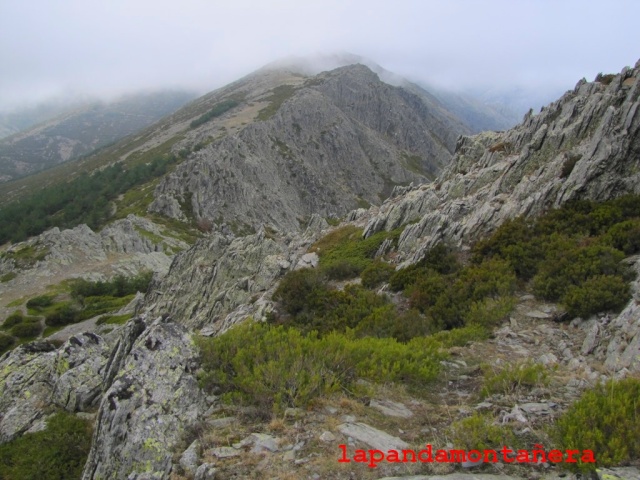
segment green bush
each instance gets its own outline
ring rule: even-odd
[[[572,317],[578,317],[587,318],[594,314],[604,311],[612,311],[619,312],[631,298],[630,286],[620,276],[608,275],[599,275],[590,278],[579,285],[573,285],[568,288],[562,299],[562,304],[567,308],[567,313]]]
[[[5,333],[0,333],[0,354],[1,354],[5,352],[11,348],[15,343],[15,339],[11,336],[4,334]]]
[[[549,380],[548,375],[548,371],[544,365],[531,362],[519,363],[509,364],[503,368],[497,369],[486,364],[482,368],[484,375],[484,382],[481,391],[481,395],[485,397],[494,394],[511,395],[520,392],[525,389],[530,389],[547,385]]]
[[[324,276],[318,271],[314,269],[300,269],[288,273],[280,282],[273,296],[275,300],[279,301],[284,310],[291,315],[296,315],[305,311],[315,311],[326,296],[328,291]]]
[[[81,300],[87,297],[101,297],[105,296],[118,297],[123,297],[134,294],[138,292],[146,292],[151,281],[153,273],[149,271],[144,272],[132,277],[126,277],[122,275],[118,275],[108,281],[89,281],[82,279],[74,280],[71,284],[71,294],[76,298]]]
[[[533,279],[533,288],[535,294],[547,300],[558,301],[565,295],[571,286],[579,286],[591,277],[603,275],[614,275],[622,278],[628,275],[628,269],[621,262],[625,255],[618,250],[602,245],[594,244],[584,247],[571,245],[572,241],[565,239],[565,248],[555,248],[548,253],[547,257],[540,265],[539,272]]]
[[[640,252],[640,220],[634,219],[615,224],[609,229],[603,237],[603,242],[608,245],[618,250],[622,251],[627,255],[631,255]]]
[[[425,257],[419,262],[403,269],[395,271],[389,279],[390,287],[393,291],[399,291],[411,286],[419,279],[433,272],[444,275],[453,274],[459,270],[461,266],[456,256],[450,248],[443,244],[438,244],[426,253]]]
[[[10,480],[25,480],[29,479],[48,480],[63,480],[80,478],[91,446],[91,431],[88,423],[69,413],[58,413],[48,419],[46,430],[34,433],[28,433],[7,443],[0,445],[0,478]]]
[[[306,335],[294,328],[274,327],[247,322],[218,337],[212,338],[198,338],[197,343],[201,350],[203,373],[201,381],[203,387],[226,395],[227,399],[252,404],[264,411],[281,410],[289,406],[305,406],[316,397],[340,390],[351,388],[356,378],[361,377],[376,382],[389,382],[400,381],[413,385],[421,385],[436,378],[442,356],[439,352],[440,345],[437,341],[427,347],[423,342],[420,348],[410,342],[404,345],[392,339],[366,338],[358,339],[351,333],[344,334],[335,332],[320,338],[314,331]]]
[[[381,284],[388,281],[395,270],[393,266],[383,261],[377,260],[364,269],[361,274],[362,285],[366,288],[375,288]]]
[[[53,327],[69,325],[69,324],[76,323],[78,320],[79,311],[72,306],[71,304],[67,303],[63,303],[51,313],[46,316],[45,320],[45,324],[48,326]]]
[[[395,238],[400,232],[379,232],[365,239],[362,238],[362,229],[348,225],[335,230],[319,240],[309,250],[315,252],[320,256],[319,267],[330,279],[341,280],[356,277],[373,262],[374,257],[380,246],[386,238]]]
[[[557,422],[556,437],[561,448],[566,449],[593,450],[598,466],[613,466],[637,461],[640,457],[640,380],[631,378],[618,381],[610,381],[584,393],[581,398],[572,405],[568,409]],[[588,469],[589,465],[578,465]]]
[[[220,116],[231,109],[239,105],[238,101],[234,99],[228,99],[214,105],[214,106],[211,110],[194,120],[190,124],[190,128],[195,128],[215,118]]]
[[[53,304],[53,296],[47,295],[43,295],[41,296],[35,297],[27,301],[26,306],[29,308],[37,310],[47,307]]]
[[[7,317],[2,325],[3,328],[9,328],[14,326],[23,322],[24,318],[22,311],[18,310],[17,310]]]
[[[506,426],[498,425],[492,417],[475,412],[472,416],[453,422],[449,429],[450,436],[454,447],[468,451],[473,450],[479,450],[481,451],[489,449],[500,450],[506,445],[512,446],[516,438],[512,431]]]
[[[10,333],[14,336],[23,339],[31,338],[36,337],[40,334],[42,330],[42,326],[38,323],[32,322],[34,323],[21,323],[16,325],[11,328]]]

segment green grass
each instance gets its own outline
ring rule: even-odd
[[[30,268],[38,262],[44,260],[46,256],[49,252],[47,247],[34,245],[27,245],[13,251],[7,251],[0,253],[0,258],[11,260],[15,262],[16,267],[21,268]]]
[[[133,314],[124,314],[122,315],[105,315],[99,318],[96,323],[99,325],[107,324],[114,325],[122,325],[124,324],[133,317]]]
[[[264,100],[270,102],[268,106],[260,110],[257,116],[257,120],[261,121],[265,121],[274,116],[285,101],[293,96],[297,88],[291,85],[282,85],[273,89],[270,96]]]
[[[195,128],[211,120],[220,116],[235,107],[239,105],[239,101],[232,99],[227,99],[220,102],[213,106],[213,108],[190,123],[190,128]]]

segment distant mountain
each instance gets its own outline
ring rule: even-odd
[[[32,173],[89,153],[99,148],[117,141],[151,124],[180,107],[193,98],[193,94],[182,91],[166,91],[157,93],[131,95],[109,103],[95,102],[74,107],[43,122],[0,140],[0,182],[9,180]],[[3,116],[4,131],[14,129],[59,112],[59,107],[51,105]]]

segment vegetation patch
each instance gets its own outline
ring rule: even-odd
[[[122,325],[124,324],[133,317],[133,314],[124,314],[122,315],[105,315],[100,317],[97,321],[97,325],[109,324],[114,325]]]
[[[435,341],[428,345],[423,341],[418,348],[410,343],[404,344],[392,339],[356,338],[352,335],[335,332],[320,338],[316,332],[304,333],[295,328],[276,327],[248,322],[218,337],[212,338],[198,338],[197,343],[201,350],[204,373],[201,377],[202,386],[211,391],[224,394],[225,400],[255,405],[265,412],[280,411],[289,406],[305,407],[316,398],[339,390],[352,391],[358,378],[365,378],[374,382],[401,382],[411,385],[421,385],[436,378],[443,355],[440,351],[442,344]]]
[[[72,414],[64,412],[55,414],[48,419],[46,429],[42,431],[33,433],[27,433],[16,439],[0,445],[0,478],[7,479],[27,479],[54,480],[80,478],[82,471],[90,450],[92,432],[89,424]]]
[[[0,258],[4,259],[13,260],[16,267],[23,269],[30,268],[40,261],[44,260],[49,251],[47,247],[36,245],[26,245],[14,250],[7,251],[0,253]],[[6,275],[9,280],[15,277],[16,273],[10,273]],[[0,226],[0,236],[2,235],[2,230],[3,226]],[[0,243],[4,243],[7,239],[3,240],[0,238]],[[0,223],[2,216],[2,210],[0,210]]]
[[[547,368],[543,365],[531,362],[508,364],[502,368],[498,368],[484,364],[482,368],[484,375],[484,384],[481,391],[481,395],[485,397],[495,394],[508,395],[512,395],[527,390],[548,385],[549,380]]]
[[[179,160],[176,156],[169,154],[156,156],[147,163],[137,163],[126,168],[119,162],[97,171],[90,175],[83,174],[66,183],[44,188],[16,202],[7,205],[0,209],[0,244],[10,241],[14,242],[21,241],[31,236],[37,235],[52,227],[71,228],[84,222],[94,230],[103,225],[110,219],[112,211],[111,203],[119,195],[136,186],[144,184],[150,180],[164,175],[172,164]]]
[[[218,117],[237,106],[241,103],[237,100],[233,99],[228,99],[214,105],[213,108],[190,123],[190,128],[195,128],[203,124],[208,122],[213,119]]]
[[[623,465],[640,459],[640,380],[635,377],[618,381],[612,380],[584,393],[580,399],[573,404],[557,422],[556,436],[561,448],[569,449],[592,450],[599,466]],[[590,464],[578,464],[573,465],[579,469],[589,469]]]
[[[274,116],[285,101],[293,96],[297,88],[292,85],[283,85],[276,87],[271,91],[271,95],[264,100],[270,102],[270,104],[258,112],[257,120],[264,121],[269,119]]]
[[[625,196],[614,200],[600,203],[585,201],[573,202],[554,210],[535,220],[519,218],[506,222],[490,237],[477,243],[473,249],[473,262],[480,263],[488,258],[499,258],[509,263],[518,278],[524,284],[529,281],[535,295],[546,300],[557,301],[564,305],[570,315],[585,317],[607,310],[618,311],[630,300],[629,282],[634,275],[623,261],[624,256],[640,252],[640,241],[637,236],[640,231],[640,196]]]
[[[5,283],[10,281],[16,278],[17,274],[14,272],[9,272],[5,274],[4,273],[1,277],[0,275],[0,283]]]

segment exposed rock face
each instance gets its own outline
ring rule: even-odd
[[[4,355],[0,360],[0,443],[8,441],[31,429],[44,415],[43,407],[51,403],[72,412],[85,411],[96,406],[102,393],[103,383],[102,369],[106,365],[110,349],[106,342],[97,335],[88,333],[72,337],[58,350],[49,342],[38,342],[22,346]]]
[[[419,221],[406,228],[400,239],[399,250],[406,261],[412,262],[420,258],[425,250],[442,240],[458,243],[468,243],[490,232],[505,220],[522,214],[535,215],[572,199],[583,198],[603,200],[627,193],[640,193],[640,116],[638,99],[640,94],[640,64],[633,69],[625,69],[608,84],[579,82],[574,89],[536,115],[528,114],[520,125],[504,133],[486,133],[460,139],[453,161],[436,183],[398,191],[370,219],[365,234],[370,235],[383,229],[389,230],[412,221]]]
[[[182,324],[194,329],[208,327],[202,332],[210,335],[226,330],[232,325],[252,315],[260,318],[271,308],[269,299],[278,279],[297,264],[311,242],[327,224],[318,217],[313,221],[303,236],[295,236],[282,239],[268,238],[263,230],[254,235],[236,238],[215,234],[199,241],[189,250],[177,256],[167,276],[151,286],[145,300],[145,305],[151,316],[165,311]]]
[[[83,473],[83,479],[106,478],[167,478],[172,466],[173,451],[186,434],[196,425],[198,418],[204,411],[204,395],[200,390],[194,375],[198,364],[195,346],[184,328],[160,317],[139,335],[125,357],[126,345],[136,335],[128,335],[129,340],[123,339],[121,353],[114,352],[114,356],[125,360],[109,388],[102,397],[95,428],[91,451]],[[132,333],[140,330],[133,327]]]
[[[363,201],[378,205],[396,184],[420,183],[432,179],[449,160],[457,137],[469,131],[442,107],[404,89],[381,82],[373,72],[363,65],[352,65],[306,79],[298,75],[278,93],[280,106],[276,107],[273,90],[251,100],[278,109],[271,118],[260,117],[236,133],[215,141],[191,156],[159,184],[150,210],[177,218],[185,216],[179,205],[186,205],[198,219],[256,229],[265,223],[285,231],[298,231],[302,221],[314,213],[324,216],[341,216]]]

